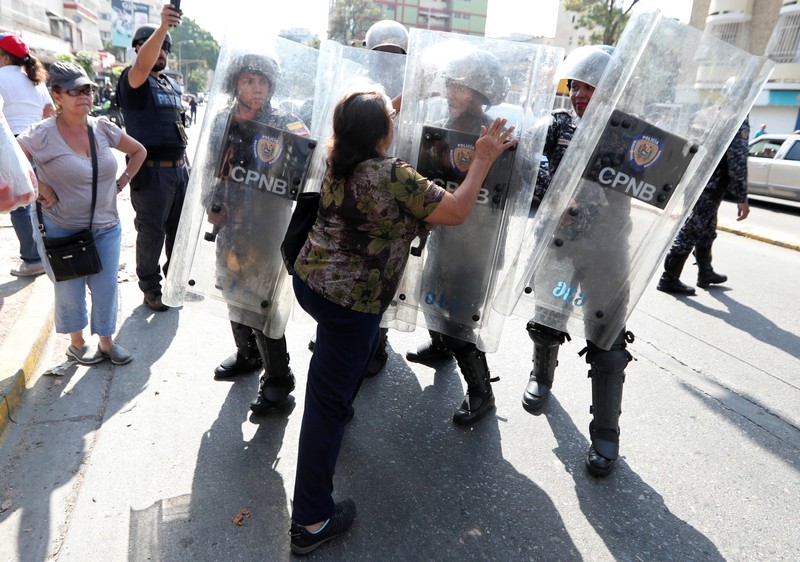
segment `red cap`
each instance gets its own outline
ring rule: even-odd
[[[30,53],[26,44],[24,43],[19,35],[9,33],[9,34],[0,35],[0,48],[1,48],[10,54],[21,59]]]

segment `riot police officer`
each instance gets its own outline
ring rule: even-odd
[[[606,351],[589,340],[585,350],[587,362],[590,366],[589,375],[592,380],[592,421],[590,425],[591,446],[586,457],[586,465],[591,474],[602,477],[610,474],[618,457],[619,443],[619,421],[626,364],[633,358],[625,347],[634,337],[623,327],[610,349]],[[606,67],[611,58],[612,48],[605,46],[587,46],[576,49],[563,61],[561,74],[567,81],[572,109],[561,109],[553,111],[547,133],[544,151],[551,173],[555,174]],[[569,335],[557,327],[549,326],[531,319],[526,326],[534,345],[533,366],[522,400],[523,408],[534,414],[539,413],[549,397],[554,378],[559,346],[569,339]],[[583,209],[584,214],[589,220],[615,221],[619,228],[626,228],[625,217],[610,217],[613,210]],[[535,197],[543,197],[549,186],[549,182],[538,181],[535,190]],[[569,227],[573,236],[581,236],[581,220],[577,217]],[[625,253],[623,249],[606,248],[601,250],[621,255]],[[625,283],[623,273],[614,277],[616,284]],[[610,290],[611,282],[594,288],[600,290]],[[575,268],[580,268],[580,258],[574,257]],[[603,241],[596,241],[601,247]]]
[[[443,68],[447,117],[439,123],[445,129],[478,135],[482,126],[488,127],[493,120],[485,113],[489,107],[502,102],[507,92],[508,83],[503,74],[500,62],[492,53],[478,49],[468,49],[452,58]],[[487,292],[491,270],[487,256],[493,255],[496,237],[487,230],[499,228],[497,224],[479,224],[474,226],[487,232],[475,232],[470,238],[468,251],[464,251],[465,242],[457,232],[439,231],[432,234],[432,244],[437,245],[436,256],[426,259],[423,275],[424,292],[437,279],[448,285],[449,300],[465,307],[479,307]],[[474,343],[446,333],[459,334],[461,329],[454,320],[445,325],[446,330],[429,330],[431,339],[416,349],[406,352],[406,359],[412,362],[428,363],[455,358],[467,385],[466,394],[453,416],[453,421],[461,426],[477,422],[493,409],[495,400],[491,387],[491,377],[485,353]],[[452,168],[448,153],[432,157],[441,159],[441,168]],[[454,283],[455,278],[462,282]]]
[[[262,152],[255,148],[257,135],[263,138],[262,124],[294,134],[308,137],[308,130],[302,120],[272,107],[271,100],[280,69],[277,59],[263,54],[243,54],[233,61],[224,85],[233,98],[232,107],[216,116],[213,128],[225,128],[218,174],[220,180],[206,199],[209,222],[214,225],[217,247],[217,284],[227,301],[236,351],[215,369],[215,379],[227,379],[265,367],[257,398],[249,407],[254,413],[261,414],[285,401],[296,383],[289,365],[285,336],[270,339],[262,329],[266,322],[264,315],[238,304],[266,296],[283,272],[279,255],[279,237],[271,236],[266,232],[274,223],[285,221],[291,212],[291,200],[265,193],[232,180],[235,170],[249,168]],[[292,156],[286,151],[282,151],[284,159]]]
[[[380,20],[372,25],[367,31],[364,42],[364,46],[369,50],[381,51],[406,55],[408,47],[408,32],[402,24],[393,20]]]

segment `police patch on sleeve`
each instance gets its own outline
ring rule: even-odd
[[[584,178],[601,186],[655,207],[662,209],[666,206],[697,150],[696,146],[688,140],[662,130],[645,121],[615,109],[608,122],[583,174]]]

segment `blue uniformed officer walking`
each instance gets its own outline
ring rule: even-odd
[[[706,288],[713,284],[719,284],[727,282],[727,276],[715,272],[712,267],[712,246],[716,237],[717,215],[723,198],[727,193],[737,204],[737,222],[746,219],[749,214],[747,174],[748,141],[750,129],[749,122],[746,118],[700,196],[689,217],[679,232],[665,259],[664,271],[657,285],[658,290],[669,293],[683,295],[695,295],[695,289],[681,282],[679,278],[687,258],[693,249],[698,269],[697,287]]]

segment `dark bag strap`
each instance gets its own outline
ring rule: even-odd
[[[98,162],[93,129],[91,125],[87,125],[88,134],[90,143],[90,148],[92,163],[92,197],[90,219],[88,230],[91,231],[93,221],[93,217],[96,205],[98,171]],[[36,201],[37,212],[39,223],[39,229],[43,237],[46,237],[40,201]]]

